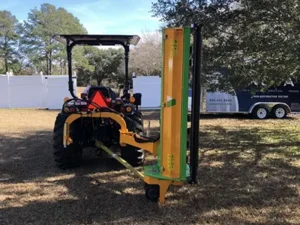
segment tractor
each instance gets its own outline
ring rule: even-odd
[[[55,39],[66,43],[68,57],[69,87],[72,99],[66,98],[61,111],[58,115],[55,122],[53,139],[54,155],[56,163],[60,168],[67,168],[80,165],[83,148],[88,147],[96,147],[115,159],[137,176],[144,182],[145,195],[149,200],[163,203],[168,189],[171,185],[179,186],[188,181],[191,185],[196,183],[198,161],[200,93],[200,87],[201,26],[196,25],[193,29],[189,27],[165,28],[163,32],[163,62],[160,119],[160,134],[154,137],[144,135],[143,117],[139,107],[143,98],[140,93],[130,94],[128,78],[128,62],[129,46],[137,44],[140,38],[134,35],[56,35]],[[110,88],[101,86],[97,87],[91,87],[79,98],[75,96],[72,79],[72,49],[76,44],[99,45],[122,45],[125,50],[125,82],[123,94],[119,97]],[[190,64],[191,31],[193,31],[193,76],[192,83],[193,97],[191,115],[191,126],[188,137],[187,131],[188,107],[188,83]],[[138,171],[135,167],[143,164],[145,159],[144,151],[156,157],[157,161],[153,164],[143,166],[143,172]],[[187,139],[190,139],[190,157],[187,156]],[[112,150],[115,145],[119,146],[120,154]]]
[[[95,140],[101,141],[106,147],[117,146],[119,150],[121,158],[125,160],[132,166],[138,166],[143,164],[144,160],[144,150],[134,146],[128,145],[123,146],[119,144],[120,134],[120,124],[110,118],[92,117],[96,113],[102,113],[109,112],[121,116],[124,120],[129,131],[139,134],[143,136],[144,132],[142,114],[138,107],[141,105],[141,93],[130,94],[129,90],[128,71],[128,62],[130,45],[137,45],[140,39],[138,35],[87,35],[54,35],[54,39],[66,45],[68,64],[69,90],[72,98],[65,98],[62,108],[56,118],[53,133],[53,153],[55,162],[58,167],[62,169],[76,167],[81,165],[83,149],[89,147],[95,147]],[[120,45],[124,47],[125,57],[125,82],[122,96],[120,96],[109,87],[101,86],[92,86],[78,98],[74,93],[72,77],[72,48],[77,45],[102,46],[111,46]],[[71,124],[68,131],[70,135],[68,139],[68,146],[64,145],[64,132],[66,120],[75,114],[81,115],[85,113],[85,117],[82,116]]]

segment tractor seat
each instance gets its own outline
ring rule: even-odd
[[[135,134],[134,133],[134,138],[137,143],[152,143],[157,142],[160,138],[160,134],[156,135],[157,136],[147,137],[139,135]]]

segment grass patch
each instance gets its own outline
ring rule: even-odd
[[[300,218],[300,117],[293,116],[285,120],[252,120],[245,117],[223,117],[201,116],[200,125],[200,138],[198,184],[194,186],[171,187],[167,195],[167,201],[163,207],[147,201],[144,196],[143,183],[114,161],[97,158],[95,152],[89,149],[85,152],[84,163],[80,168],[62,171],[54,167],[51,147],[53,126],[57,111],[29,110],[0,110],[1,125],[0,134],[0,224],[69,224],[73,225],[82,224],[247,224],[299,224]],[[151,120],[151,133],[159,132],[158,113],[147,112],[145,125],[149,125],[146,121]]]

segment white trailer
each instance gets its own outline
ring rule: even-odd
[[[259,119],[265,119],[269,117],[278,118],[285,118],[290,113],[300,113],[300,83],[290,82],[282,82],[282,84],[276,87],[272,87],[264,92],[251,93],[250,87],[235,91],[234,93],[218,92],[209,92],[203,86],[201,92],[200,113],[204,113],[209,114],[214,113],[231,114],[240,113],[252,115]],[[150,109],[159,109],[161,104],[160,96],[161,80],[159,76],[137,76],[133,78],[133,89],[136,94],[138,92],[142,94],[142,104],[141,106],[143,110]],[[189,89],[188,96],[189,96],[188,109],[191,110],[192,89]]]

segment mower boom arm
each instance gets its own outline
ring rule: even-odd
[[[93,112],[95,113],[86,114],[88,113],[80,114],[73,114],[69,116],[65,122],[64,127],[63,144],[65,148],[70,144],[72,143],[72,139],[70,137],[69,132],[71,123],[72,123],[76,120],[83,117],[90,118],[108,118],[113,120],[117,122],[120,126],[120,144],[123,146],[128,144],[145,150],[154,155],[157,155],[158,147],[160,142],[159,140],[155,140],[155,141],[149,139],[148,141],[143,138],[143,142],[137,142],[136,139],[140,139],[142,138],[138,135],[132,132],[128,131],[125,120],[119,115],[115,113],[109,112]]]

